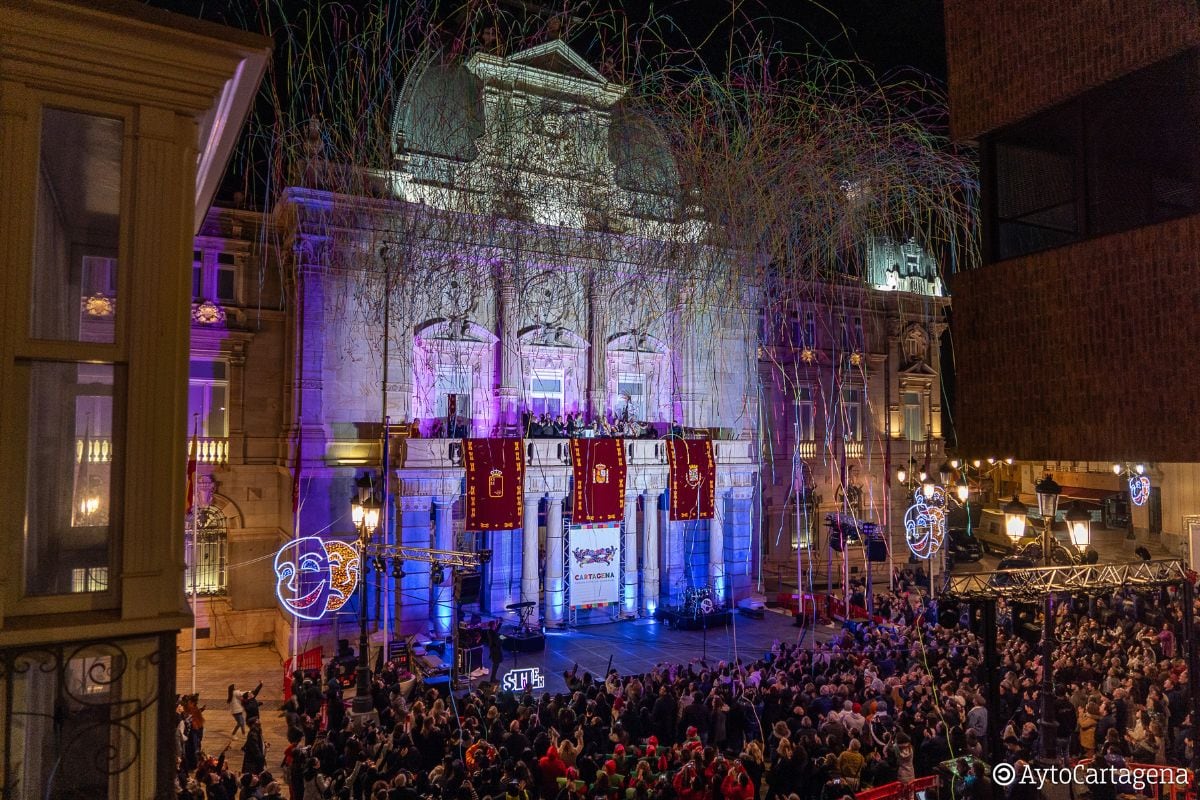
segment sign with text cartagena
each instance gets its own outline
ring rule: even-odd
[[[619,524],[572,525],[569,532],[570,606],[574,608],[615,603],[619,601],[621,528]]]

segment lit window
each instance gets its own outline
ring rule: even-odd
[[[190,362],[189,381],[189,420],[188,429],[191,434],[193,415],[199,415],[199,435],[208,438],[224,438],[228,436],[227,415],[227,406],[229,390],[226,362],[218,360],[194,360]]]
[[[218,595],[227,593],[227,523],[224,516],[215,506],[205,506],[197,509],[195,513],[186,520],[185,535],[185,589],[188,594],[207,595]],[[193,564],[199,565],[194,574],[195,582],[193,586]]]
[[[795,395],[796,425],[796,435],[798,441],[812,441],[815,437],[814,414],[814,406],[811,388],[807,386],[797,387]]]
[[[439,419],[444,419],[450,415],[451,406],[450,397],[454,398],[454,412],[461,419],[471,419],[472,412],[471,403],[471,371],[469,367],[441,366],[438,370],[435,387],[437,401],[436,414]]]
[[[645,418],[645,378],[642,374],[626,373],[619,373],[617,396],[612,405],[614,415],[619,419],[627,417],[632,420],[640,420]]]
[[[534,415],[549,414],[553,418],[563,413],[564,401],[564,393],[563,386],[564,382],[563,371],[559,370],[534,370],[530,377],[529,392],[529,409]]]
[[[788,517],[785,521],[785,526],[790,530],[790,546],[793,551],[800,549],[810,549],[813,545],[815,526],[815,510],[812,505],[801,500],[800,502],[793,502],[788,505],[787,513]]]
[[[903,437],[910,441],[919,441],[925,439],[924,408],[921,392],[902,392],[903,423]]]
[[[72,569],[72,585],[71,592],[76,593],[100,592],[108,590],[108,567],[85,567]]]
[[[842,417],[844,438],[848,441],[861,442],[863,437],[861,391],[857,389],[843,389],[842,396]]]

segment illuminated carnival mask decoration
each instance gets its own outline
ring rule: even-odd
[[[1134,475],[1129,478],[1128,482],[1130,498],[1133,503],[1138,506],[1142,506],[1148,501],[1150,492],[1150,480],[1148,476],[1142,475]]]
[[[946,534],[946,520],[945,516],[946,498],[944,490],[939,486],[934,486],[932,495],[926,499],[923,489],[917,489],[914,493],[914,502],[907,510],[904,517],[906,543],[915,557],[922,559],[928,559],[937,553],[943,545]]]
[[[289,542],[279,549],[275,557],[276,593],[281,605],[296,617],[307,620],[318,620],[344,606],[357,586],[359,575],[359,553],[352,545],[338,541],[324,541],[318,537],[303,537]]]

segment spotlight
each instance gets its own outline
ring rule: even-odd
[[[386,568],[386,563],[385,559],[381,556],[376,556],[373,560],[374,569],[381,574],[385,572]]]
[[[434,562],[431,569],[430,582],[432,586],[440,586],[443,582],[444,578],[442,565],[438,562]]]
[[[393,578],[399,580],[405,577],[405,573],[403,569],[403,561],[398,558],[392,558],[391,573]]]

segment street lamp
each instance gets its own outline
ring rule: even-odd
[[[906,484],[908,475],[907,471],[904,466],[899,466],[896,471],[896,476],[898,483],[902,484]]]
[[[356,670],[356,694],[351,708],[355,714],[371,712],[373,706],[370,691],[370,680],[368,655],[367,606],[366,599],[367,549],[371,535],[378,526],[381,506],[374,494],[373,482],[369,475],[365,474],[356,481],[356,491],[351,500],[352,519],[358,531],[359,543],[359,617],[360,629],[358,663]]]
[[[1046,761],[1052,761],[1056,758],[1058,725],[1055,714],[1054,699],[1053,655],[1054,649],[1054,597],[1052,592],[1047,592],[1044,601],[1042,653],[1041,709],[1039,725],[1041,758]],[[1043,560],[1046,567],[1053,567],[1053,536],[1052,529],[1062,489],[1051,476],[1047,475],[1034,486],[1043,523]]]
[[[1085,510],[1077,502],[1072,504],[1065,517],[1072,545],[1081,551],[1086,550],[1090,544],[1091,514]]]
[[[969,486],[965,477],[961,477],[956,486],[956,494],[960,503],[965,504],[969,498]]]
[[[936,485],[932,478],[926,474],[922,476],[921,482],[922,494],[927,501],[933,497]]]
[[[1023,537],[1026,523],[1027,508],[1015,494],[1011,501],[1003,507],[1007,535],[1014,544]]]

